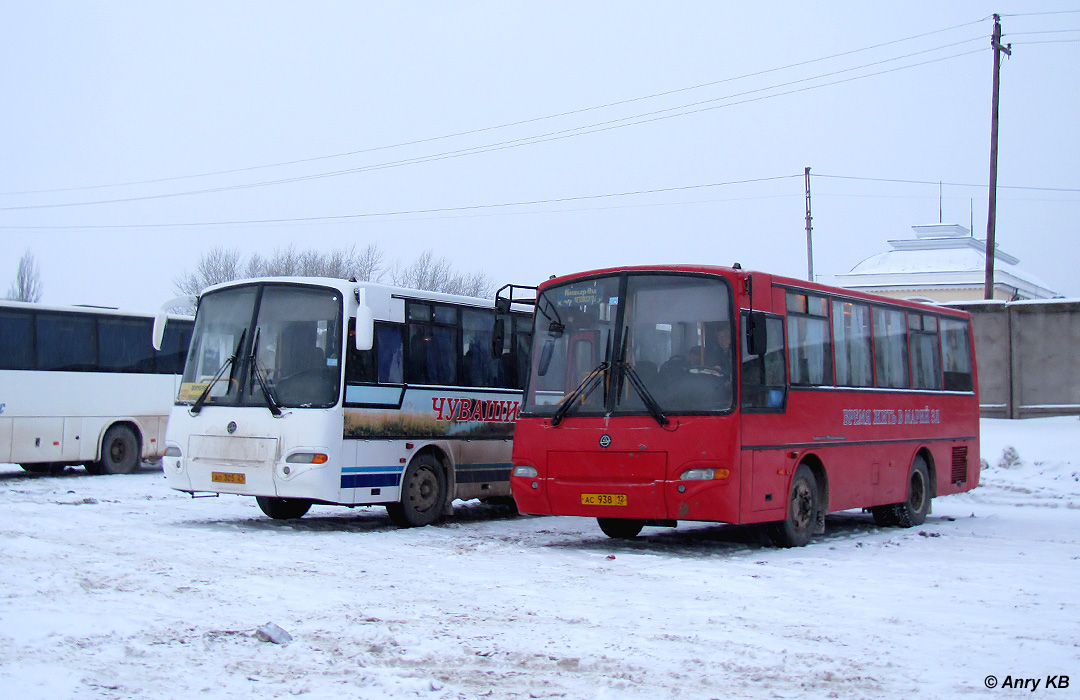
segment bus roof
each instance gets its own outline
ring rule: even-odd
[[[351,281],[338,278],[320,277],[290,277],[265,277],[241,279],[212,285],[204,289],[200,295],[228,288],[256,284],[270,283],[277,284],[291,284],[301,286],[319,286],[336,289],[347,296],[357,288],[367,289],[389,296],[399,296],[437,302],[443,302],[490,308],[495,303],[492,298],[474,297],[401,287],[368,281]]]
[[[717,275],[730,279],[745,279],[751,275],[766,279],[770,283],[776,286],[861,300],[871,303],[894,305],[922,311],[930,311],[947,315],[966,318],[970,315],[962,310],[945,306],[907,300],[813,282],[803,279],[784,276],[736,267],[694,264],[660,264],[658,265],[638,265],[596,269],[563,275],[546,280],[539,285],[540,292],[549,286],[563,284],[578,279],[617,274],[625,272],[671,272],[695,274]]]
[[[52,305],[33,302],[26,302],[7,300],[0,300],[0,308],[23,309],[33,311],[39,311],[63,313],[81,313],[101,315],[109,315],[136,318],[155,318],[154,312],[124,310],[114,307],[108,307],[89,305]],[[181,320],[192,320],[192,316],[180,314],[169,314],[169,318]]]

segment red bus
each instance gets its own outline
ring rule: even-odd
[[[675,526],[679,520],[766,524],[777,546],[801,546],[824,531],[826,513],[858,508],[868,509],[878,524],[910,527],[924,522],[933,497],[971,490],[979,481],[977,376],[969,315],[958,310],[886,298],[734,267],[674,266],[612,268],[553,278],[537,288],[530,373],[514,440],[512,490],[520,512],[595,517],[607,536],[632,539],[647,525]]]

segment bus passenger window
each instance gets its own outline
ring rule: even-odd
[[[940,340],[936,316],[908,313],[910,333],[912,374],[914,388],[936,390],[940,390],[942,386],[940,351]]]
[[[831,386],[833,382],[832,352],[826,298],[788,293],[788,348],[791,385],[824,385]],[[806,308],[806,313],[791,310]]]
[[[971,391],[973,387],[973,377],[968,325],[965,321],[941,318],[941,329],[942,359],[945,390],[962,391]]]
[[[875,307],[873,313],[874,356],[876,383],[878,387],[893,388],[906,388],[910,387],[908,356],[907,326],[906,313],[902,310],[898,310]]]

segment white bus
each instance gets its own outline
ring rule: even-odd
[[[27,471],[50,472],[67,465],[83,464],[90,473],[131,473],[142,460],[155,460],[163,455],[166,424],[178,384],[193,323],[190,318],[173,317],[158,351],[150,343],[155,316],[88,307],[60,307],[5,301],[0,302],[0,463],[18,463]]]
[[[493,333],[494,301],[324,278],[266,278],[214,285],[200,295],[188,359],[169,425],[164,470],[170,487],[191,494],[224,493],[254,496],[263,512],[274,519],[303,517],[313,503],[337,505],[385,505],[392,520],[400,526],[425,526],[451,513],[454,499],[512,500],[509,486],[511,439],[518,414],[530,332],[528,313],[508,312]],[[499,337],[498,357],[492,344]]]

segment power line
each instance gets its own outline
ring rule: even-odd
[[[855,49],[781,66],[699,84],[553,114],[448,134],[333,154],[195,174],[108,184],[33,190],[0,193],[0,196],[54,193],[161,183],[181,180],[224,175],[294,165],[363,154],[471,135],[565,117],[667,96],[814,64],[923,38],[983,23],[988,20],[989,16],[977,20]]]
[[[0,226],[0,230],[71,230],[138,229],[312,223],[344,222],[383,217],[401,217],[428,214],[446,214],[466,212],[490,212],[497,209],[509,209],[515,207],[587,201],[696,190],[719,187],[762,183],[801,178],[803,174],[797,174],[611,193],[464,206],[333,215],[216,221],[150,223],[146,224],[119,224]],[[961,187],[985,189],[988,185],[945,181],[839,175],[814,173],[813,178],[846,181],[858,181],[894,184]],[[1028,186],[1005,186],[998,188],[1025,191],[1068,193],[1080,193],[1080,188],[1059,188]],[[926,198],[897,195],[875,195],[832,193],[818,193],[819,197]],[[775,197],[797,197],[802,195],[794,190],[791,195],[757,196],[726,199],[722,201],[754,200]],[[702,202],[661,202],[638,205],[626,205],[632,207],[667,206]],[[545,210],[549,213],[581,210]],[[622,207],[602,207],[598,209],[626,208]]]
[[[987,188],[988,184],[980,184],[934,181],[888,178],[881,178],[837,175],[815,173],[813,177],[846,180],[850,180],[904,184],[931,185],[935,186],[942,185],[961,187]],[[1053,192],[1080,193],[1080,188],[1060,188],[1029,186],[1015,186],[999,185],[999,189],[1008,189]]]
[[[300,182],[431,162],[539,144],[696,114],[823,88],[980,53],[985,49],[978,49],[870,73],[717,105],[712,103],[725,101],[835,76],[982,40],[980,37],[854,67],[711,99],[548,133],[446,152],[340,170],[266,181],[177,192],[99,200],[47,204],[0,207],[0,211],[34,210],[122,203],[207,194]]]
[[[0,230],[25,230],[116,229],[135,229],[158,228],[286,223],[310,223],[322,221],[336,221],[395,216],[485,210],[544,204],[551,204],[663,193],[697,190],[701,189],[776,181],[803,176],[799,174],[721,182],[622,192],[513,202],[451,207],[321,216],[223,221],[185,222],[148,224],[35,226],[0,226]]]

